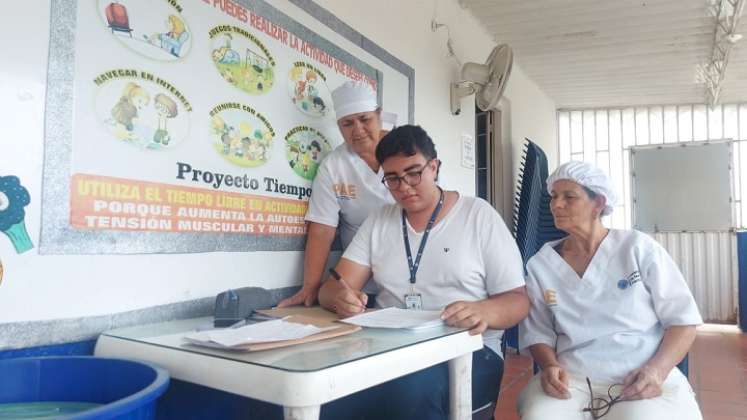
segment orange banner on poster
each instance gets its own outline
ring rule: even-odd
[[[273,236],[302,236],[306,234],[304,217],[308,202],[302,201],[218,191],[118,178],[80,174],[73,174],[71,185],[71,226],[80,229],[100,229],[107,230],[247,234]]]

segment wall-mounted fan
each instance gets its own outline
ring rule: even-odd
[[[450,89],[451,114],[458,115],[461,111],[460,98],[473,94],[476,94],[475,100],[478,107],[484,111],[495,107],[501,97],[512,68],[513,53],[510,47],[504,43],[495,47],[490,54],[485,64],[471,63],[464,63],[461,72],[461,81],[451,83]]]

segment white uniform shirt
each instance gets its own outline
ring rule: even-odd
[[[664,248],[647,235],[636,231],[610,230],[598,249],[581,279],[554,249],[563,239],[545,244],[527,264],[527,288],[531,304],[530,314],[520,325],[520,347],[525,348],[534,344],[543,343],[555,349],[560,364],[572,374],[610,383],[619,383],[631,371],[643,365],[655,354],[663,337],[665,328],[678,325],[699,325],[702,320],[694,300],[678,268]]]
[[[394,200],[387,188],[382,183],[383,171],[380,167],[379,173],[374,173],[364,161],[344,143],[339,146],[323,160],[312,185],[312,194],[310,198],[305,220],[339,228],[342,245],[344,250],[349,245],[358,229],[371,212],[376,210],[387,204],[393,204]]]
[[[439,310],[458,300],[477,301],[524,285],[522,262],[517,246],[498,213],[484,200],[472,197],[459,197],[449,213],[433,227],[427,240],[416,277],[415,292],[422,295],[423,310]],[[404,295],[410,292],[409,271],[401,225],[401,206],[389,205],[372,214],[361,227],[342,257],[372,269],[374,281],[380,290],[375,304],[380,307],[405,307]],[[485,344],[499,354],[501,331],[487,330],[483,336]],[[416,233],[408,223],[408,236],[414,260],[424,232]]]

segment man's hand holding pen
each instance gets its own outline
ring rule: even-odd
[[[354,290],[349,286],[338,272],[333,267],[329,271],[332,277],[342,286],[335,297],[334,310],[335,308],[336,313],[344,317],[355,315],[365,311],[368,298],[365,292]]]

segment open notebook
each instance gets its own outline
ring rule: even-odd
[[[412,310],[397,308],[387,308],[378,310],[368,311],[362,314],[343,319],[342,322],[363,327],[376,328],[387,328],[417,330],[436,327],[445,324],[441,318],[441,311]]]

